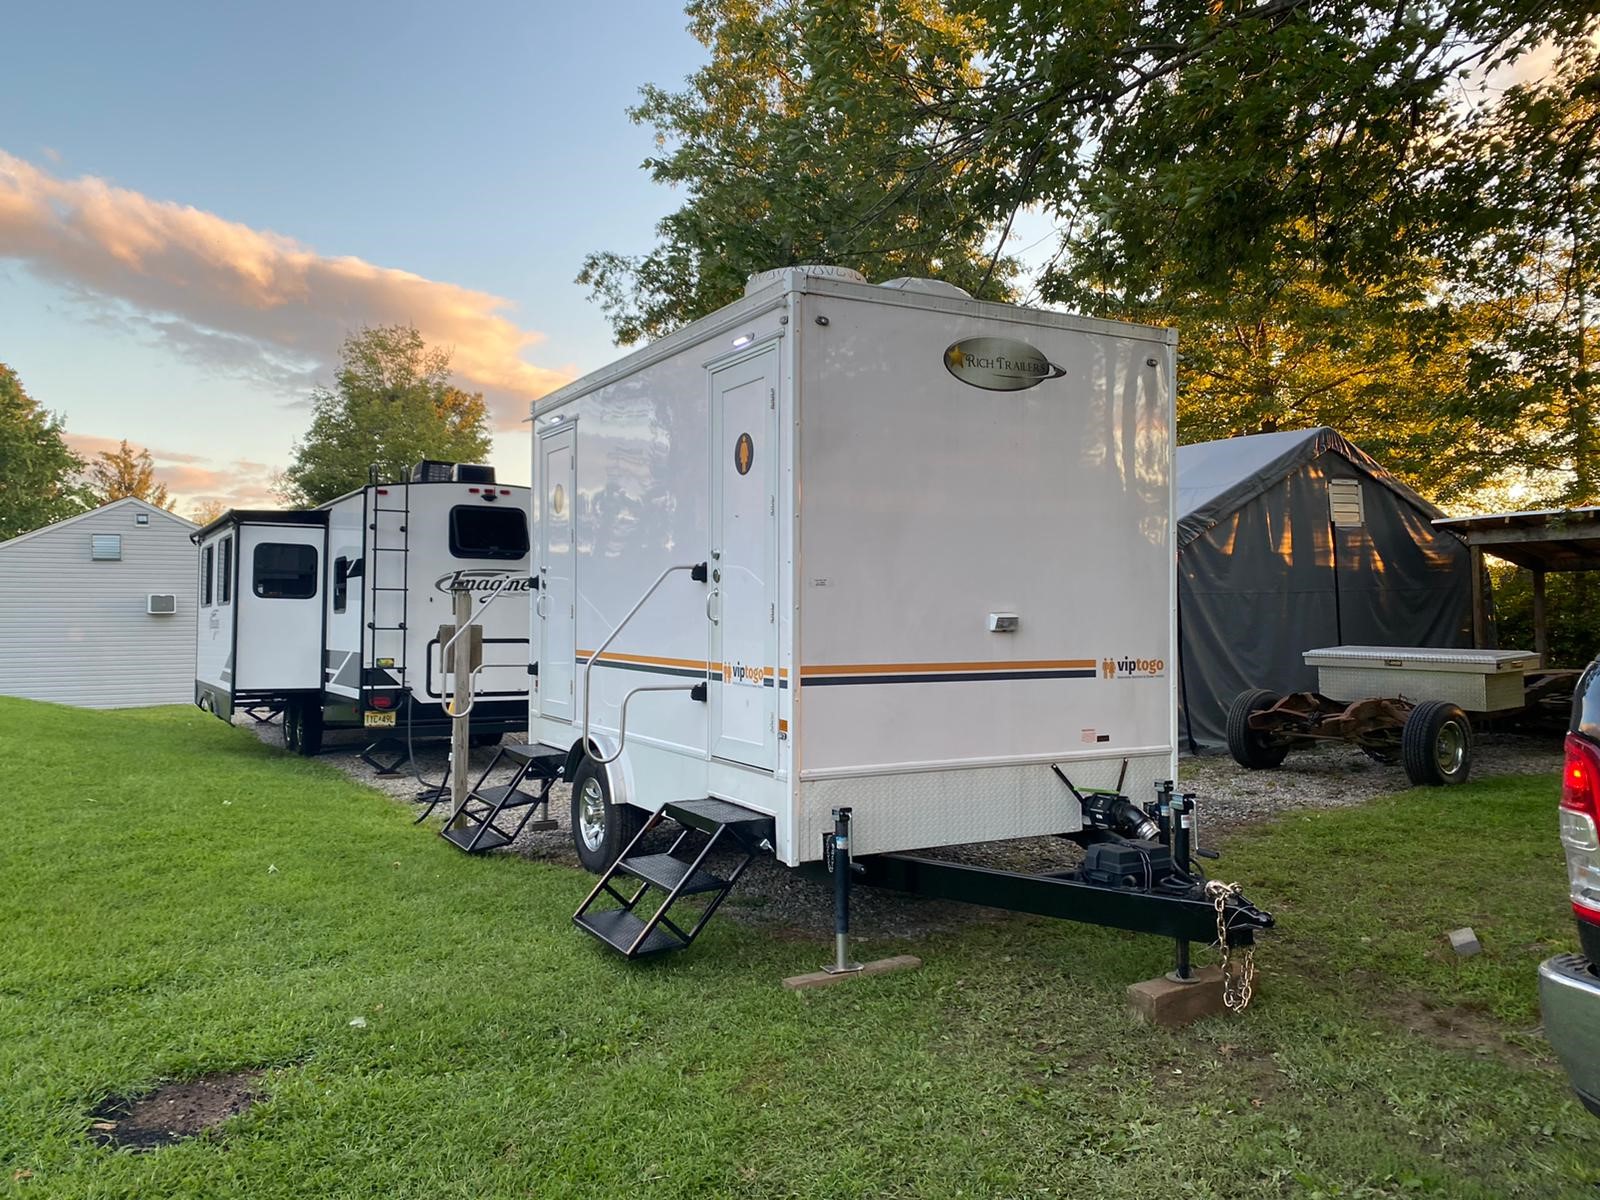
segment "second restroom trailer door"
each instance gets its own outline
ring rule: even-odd
[[[768,347],[711,373],[712,433],[710,587],[707,616],[711,618],[710,679],[711,752],[714,757],[765,769],[775,769],[777,756],[776,701],[778,687],[776,525],[777,441],[776,397],[778,353],[775,347]]]
[[[536,607],[539,618],[538,667],[539,714],[548,718],[570,721],[574,718],[575,666],[575,450],[576,428],[570,420],[558,428],[540,432],[539,515],[539,562],[540,586]]]

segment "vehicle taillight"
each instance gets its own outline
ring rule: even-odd
[[[1567,861],[1572,903],[1578,918],[1600,925],[1600,813],[1600,748],[1574,733],[1566,738],[1566,753],[1560,807],[1560,834]]]
[[[394,707],[394,699],[391,695],[379,693],[370,697],[369,703],[372,708],[380,710],[386,710]],[[1600,919],[1600,913],[1597,913],[1597,919]]]

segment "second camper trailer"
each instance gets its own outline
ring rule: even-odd
[[[452,594],[465,588],[481,601],[498,594],[479,619],[484,629],[484,667],[477,680],[472,725],[475,740],[488,742],[526,727],[530,567],[526,488],[498,484],[490,466],[423,462],[404,481],[369,485],[309,511],[233,510],[193,534],[200,557],[195,704],[227,720],[240,709],[283,713],[286,745],[304,755],[319,752],[325,730],[364,728],[379,734],[440,735],[448,728],[438,627],[452,623]]]

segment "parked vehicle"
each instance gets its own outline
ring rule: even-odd
[[[1580,1099],[1590,1111],[1600,1117],[1600,966],[1600,872],[1600,744],[1600,662],[1598,658],[1584,673],[1575,696],[1568,735],[1560,807],[1560,835],[1566,857],[1572,902],[1583,954],[1559,954],[1540,965],[1540,993],[1546,1036],[1558,1055]]]
[[[464,587],[480,598],[505,592],[484,614],[484,663],[472,716],[474,738],[483,744],[527,727],[529,589],[528,488],[497,485],[493,467],[423,461],[406,481],[371,484],[309,511],[230,510],[191,536],[200,553],[195,703],[227,721],[236,709],[282,713],[287,747],[306,756],[320,752],[324,729],[363,728],[427,735],[448,731],[437,630],[452,623],[452,591]]]
[[[629,958],[687,946],[754,856],[770,854],[788,867],[823,862],[836,879],[836,935],[844,935],[852,860],[864,883],[1154,932],[1187,942],[1245,943],[1271,920],[1233,894],[1209,893],[1189,854],[1193,802],[1175,793],[1174,332],[980,301],[932,279],[870,284],[853,270],[789,267],[752,277],[744,298],[535,402],[533,461],[537,577],[530,739],[571,784],[572,826],[579,859],[603,877],[574,920]],[[897,854],[918,848],[1053,834],[1090,841],[1083,872],[1027,877]],[[665,820],[681,829],[666,854],[638,851],[640,831]],[[738,855],[725,876],[709,870],[711,847]],[[706,906],[689,919],[674,905],[692,895]]]

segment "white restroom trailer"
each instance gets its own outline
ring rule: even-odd
[[[489,466],[420,463],[409,480],[369,485],[309,511],[229,511],[192,536],[199,549],[199,610],[195,702],[227,720],[237,708],[283,712],[286,744],[305,755],[317,753],[324,729],[365,728],[393,734],[438,735],[448,730],[438,627],[453,623],[452,592],[465,588],[478,600],[484,632],[484,666],[476,681],[472,723],[474,736],[485,741],[526,727],[529,673],[529,573],[528,488],[498,485]]]
[[[532,624],[537,675],[529,703],[530,740],[568,752],[567,776],[598,776],[608,801],[602,812],[573,797],[579,854],[595,869],[615,858],[639,822],[622,805],[649,812],[673,801],[715,797],[772,818],[774,855],[789,866],[820,859],[838,807],[851,808],[854,856],[1079,831],[1086,821],[1072,787],[1146,796],[1175,774],[1174,331],[985,302],[927,280],[874,286],[839,268],[791,268],[755,276],[743,299],[543,398],[533,406],[533,544],[539,587]]]

